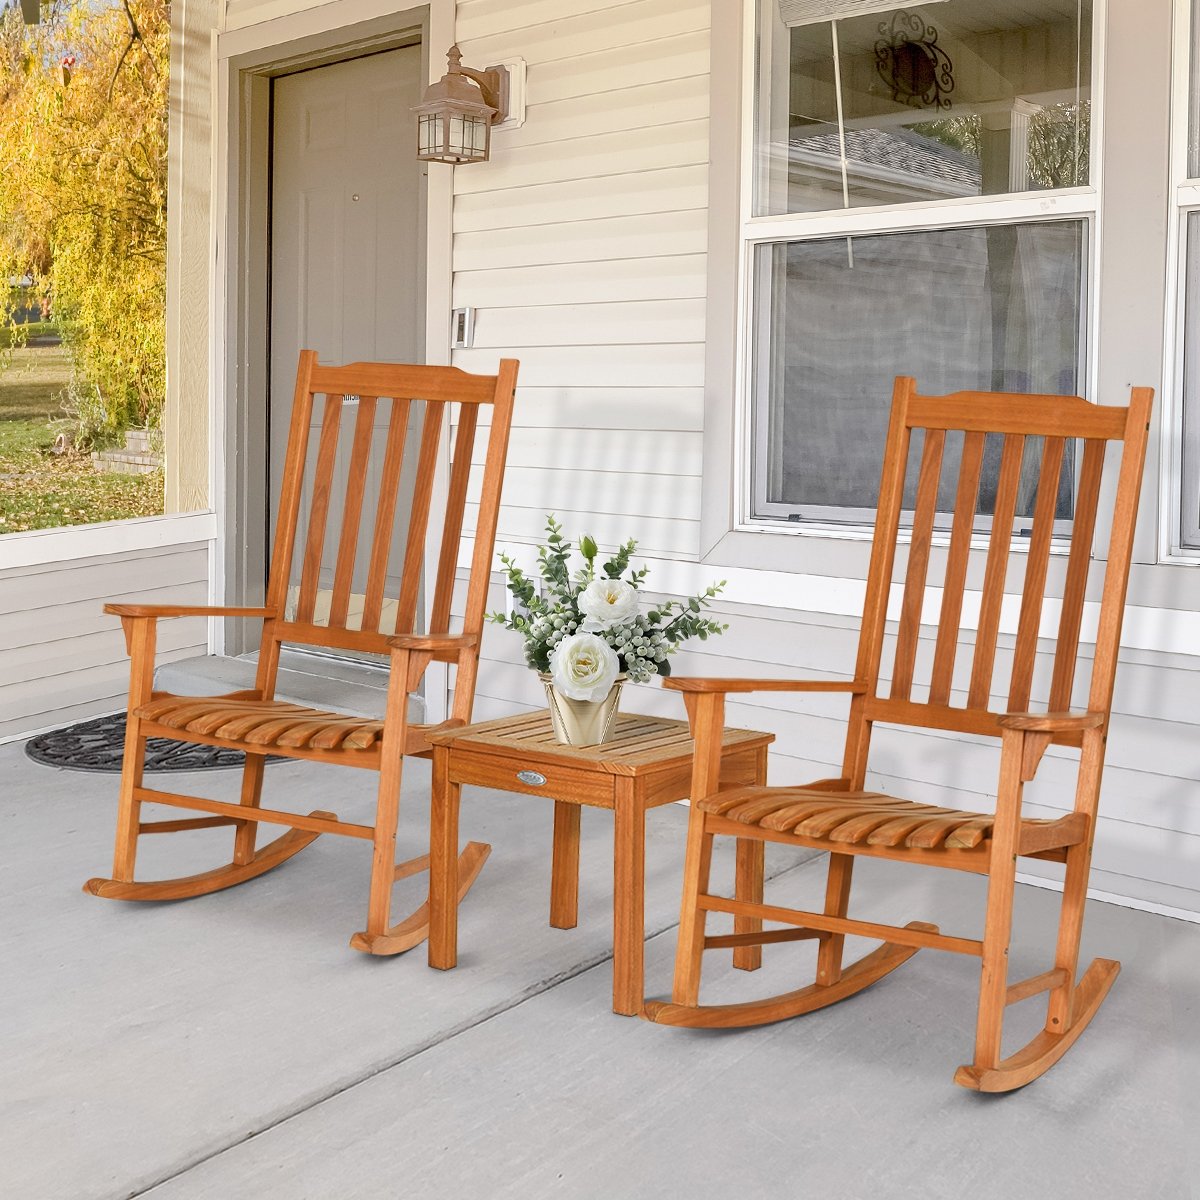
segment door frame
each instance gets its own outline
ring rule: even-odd
[[[219,501],[219,542],[214,559],[213,595],[220,604],[262,605],[267,554],[266,486],[261,466],[266,460],[268,431],[265,398],[268,393],[271,134],[271,81],[275,77],[415,44],[422,46],[422,76],[430,81],[431,61],[440,69],[440,55],[429,50],[454,42],[454,0],[431,0],[417,7],[389,10],[372,0],[335,0],[319,7],[213,35],[214,127],[212,252],[214,256],[210,374],[213,384],[214,444],[214,493]],[[429,163],[423,191],[425,261],[422,316],[425,363],[450,363],[452,168]],[[217,621],[213,651],[236,655],[254,649],[258,630],[245,621]],[[426,678],[426,719],[441,720],[446,708],[448,677],[445,664],[432,664]],[[448,482],[449,445],[444,437],[436,486],[443,494]],[[415,154],[415,146],[404,145],[394,152]]]

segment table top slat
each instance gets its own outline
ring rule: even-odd
[[[620,775],[636,775],[660,769],[669,764],[691,758],[695,747],[686,722],[636,714],[619,714],[613,739],[598,746],[573,747],[560,744],[555,737],[548,710],[540,710],[448,730],[430,736],[434,744],[459,750],[472,749],[523,759],[541,755],[563,764]],[[723,740],[724,750],[747,750],[768,746],[774,739],[774,734],[742,729],[725,729]]]

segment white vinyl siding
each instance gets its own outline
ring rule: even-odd
[[[208,597],[208,547],[206,542],[177,547],[123,553],[0,572],[0,742],[98,714],[124,709],[130,675],[120,620],[102,613],[105,601],[138,600],[154,603],[204,604]],[[208,633],[202,620],[188,619],[160,623],[157,662],[206,653]]]
[[[636,0],[632,3],[555,5],[459,0],[456,33],[465,62],[492,62],[517,54],[528,62],[526,124],[495,135],[489,164],[455,172],[453,304],[477,308],[473,349],[455,351],[454,365],[489,372],[500,355],[518,357],[521,367],[499,539],[540,540],[548,511],[572,529],[586,527],[607,544],[635,534],[648,554],[692,558],[698,554],[706,289],[708,106],[707,0]]]
[[[588,19],[543,5],[502,6],[492,0],[459,0],[459,34],[467,62],[518,53],[529,60],[530,111],[523,129],[496,137],[494,163],[455,171],[454,304],[478,307],[475,349],[454,354],[457,366],[489,371],[502,353],[523,362],[499,539],[513,551],[542,539],[544,513],[552,510],[573,534],[588,530],[608,544],[635,535],[652,567],[649,583],[699,556],[695,519],[703,450],[703,407],[707,223],[707,151],[693,145],[697,116],[663,104],[669,80],[697,95],[697,31],[693,24],[643,42],[645,4],[588,6]],[[1120,666],[1092,884],[1100,892],[1200,914],[1200,769],[1190,752],[1200,721],[1190,716],[1200,658],[1130,648]],[[756,571],[711,569],[736,577],[738,598],[761,593],[762,603],[721,603],[727,634],[673,660],[678,673],[849,677],[859,629],[851,597],[866,546],[808,542],[828,613],[804,610],[802,597],[784,597]],[[993,803],[999,745],[991,740],[879,727],[869,785],[916,799],[985,810]],[[772,731],[771,780],[791,784],[837,772],[841,759],[846,705],[836,697],[764,693],[729,701],[728,723]],[[475,719],[545,706],[541,684],[524,664],[518,637],[493,625],[486,629]],[[1052,815],[1072,807],[1075,754],[1054,748],[1029,792],[1030,815]],[[1130,641],[1166,649],[1178,640],[1155,617],[1164,589],[1134,575]],[[623,707],[681,718],[679,697],[654,688],[626,688]],[[601,14],[626,51],[618,56],[589,42]],[[621,129],[630,156],[614,155],[605,130]],[[660,7],[690,20],[702,6],[674,2]],[[570,114],[586,123],[573,145],[548,148],[571,138]],[[765,566],[780,535],[760,535]],[[1041,654],[1038,678],[1047,685],[1050,656]],[[491,607],[504,608],[503,589],[494,585]],[[1021,864],[1053,878],[1052,864]],[[591,70],[595,60],[608,60],[609,74]],[[968,633],[959,668],[971,661]],[[671,159],[644,153],[657,143]]]

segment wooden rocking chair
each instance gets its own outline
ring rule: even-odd
[[[1080,939],[1122,618],[1153,392],[1134,388],[1128,408],[1096,406],[1074,397],[973,393],[920,397],[911,378],[896,380],[854,681],[669,678],[663,684],[684,691],[696,744],[681,920],[672,1002],[651,1002],[644,1015],[660,1024],[724,1028],[768,1023],[824,1007],[865,989],[925,946],[981,957],[982,971],[974,1060],[954,1075],[958,1085],[987,1092],[1008,1091],[1036,1079],[1064,1054],[1095,1014],[1119,970],[1118,962],[1096,958],[1076,984]],[[749,787],[717,792],[725,695],[762,690],[851,694],[842,776],[799,787]],[[996,736],[1001,742],[995,814],[959,811],[864,790],[874,723]],[[857,856],[869,856],[988,875],[986,920],[982,940],[944,935],[931,924],[884,925],[848,917],[852,867]],[[823,849],[830,853],[824,911],[806,912],[708,894],[712,840],[717,834]],[[815,983],[766,1001],[699,1006],[701,953],[707,948],[802,940],[819,940]],[[1065,883],[1054,966],[1042,973],[1010,985],[1006,972],[1018,856],[1065,862]],[[1083,440],[1046,713],[1028,712],[1067,439]],[[964,431],[940,610],[927,694],[914,695],[914,672],[947,431]],[[1122,442],[1086,712],[1070,709],[1105,453],[1110,442]],[[954,671],[987,435],[1002,445],[970,670]],[[1022,792],[1050,744],[1080,748],[1074,811],[1055,819],[1022,818]],[[880,668],[912,431],[924,431],[890,684],[882,686]],[[991,695],[1009,558],[1024,559],[1023,583],[1004,712],[992,710]],[[1006,1006],[1048,991],[1045,1029],[1014,1055],[1001,1058],[1002,1021]],[[1012,555],[1014,514],[1027,442],[1036,437],[1043,443],[1030,538]],[[843,943],[847,934],[881,940],[884,945],[843,968]],[[704,921],[709,912],[734,914],[738,933],[706,938]],[[793,927],[763,931],[764,919]]]
[[[243,883],[281,864],[325,832],[367,840],[374,845],[366,929],[353,936],[351,946],[376,955],[396,954],[421,942],[428,932],[428,905],[393,926],[389,908],[394,881],[427,868],[428,856],[396,865],[395,844],[403,758],[431,756],[428,733],[470,721],[518,364],[502,359],[497,377],[472,375],[455,368],[359,363],[341,367],[321,366],[314,351],[301,352],[265,606],[261,608],[109,604],[104,610],[121,618],[131,659],[131,681],[112,879],[94,878],[84,885],[93,895],[124,900],[186,899]],[[214,697],[177,696],[152,691],[157,620],[182,616],[260,617],[264,624],[255,688]],[[280,648],[284,642],[391,656],[384,720],[371,720],[274,700]],[[259,804],[267,754],[379,771],[375,825],[345,823],[324,810],[303,815],[266,809]],[[142,781],[146,739],[153,736],[245,751],[240,803],[232,804],[146,788]],[[199,875],[151,882],[134,881],[135,855],[140,834],[170,833],[226,825],[234,827],[231,862]],[[479,411],[487,403],[492,409],[462,633],[449,633],[452,598]],[[457,426],[427,635],[414,634],[439,446],[455,403]],[[452,715],[439,726],[409,724],[409,701],[432,660],[457,664]],[[459,899],[470,888],[490,849],[470,842],[459,859]],[[420,440],[411,500],[399,500],[410,417]],[[163,804],[209,815],[178,820],[142,821],[143,803]],[[256,850],[256,832],[260,822],[291,826],[290,832]],[[331,496],[345,488],[339,529],[327,536]],[[349,454],[337,455],[343,412],[354,415]],[[402,560],[390,552],[405,520],[408,530]],[[373,530],[366,560],[358,553],[360,528]],[[377,425],[382,446],[382,460],[370,452]],[[320,426],[314,456],[309,454],[310,426]],[[399,580],[389,588],[389,557]],[[370,502],[364,513],[368,476],[373,479]],[[299,555],[297,533],[307,527]]]

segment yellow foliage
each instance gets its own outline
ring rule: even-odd
[[[169,9],[164,0],[107,0],[58,3],[44,8],[44,24],[24,28],[17,6],[5,10],[0,36],[0,269],[8,276],[30,276],[46,296],[72,347],[87,385],[74,390],[84,399],[80,420],[84,435],[140,424],[158,425],[165,392],[165,284]]]

